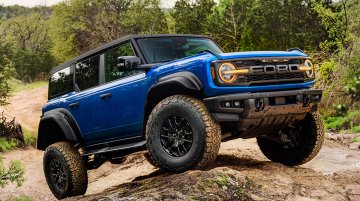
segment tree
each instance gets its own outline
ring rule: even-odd
[[[132,2],[124,17],[125,19],[123,23],[126,28],[128,33],[135,34],[151,34],[162,33],[167,32],[167,27],[165,15],[160,6],[160,0],[137,0]]]
[[[180,0],[175,3],[174,7],[170,12],[172,16],[175,21],[175,33],[196,34],[201,34],[205,33],[206,19],[210,16],[212,12],[212,8],[216,5],[214,0],[197,0],[193,3],[188,0]]]
[[[87,1],[77,0],[70,0],[58,4],[53,7],[53,13],[50,20],[50,35],[53,46],[51,52],[59,62],[64,62],[77,55],[99,46],[105,43],[129,34],[162,33],[167,31],[167,26],[164,12],[160,9],[160,0],[138,0],[134,1],[128,0],[91,0]]]
[[[16,77],[25,82],[31,82],[37,79],[44,79],[51,68],[55,66],[56,64],[49,50],[51,46],[48,35],[47,19],[40,13],[32,13],[25,15],[21,15],[6,21],[2,26],[6,39],[13,46],[12,50],[13,54],[11,59],[12,63],[16,70]]]
[[[3,37],[1,37],[0,40],[0,106],[6,104],[6,99],[7,99],[10,88],[7,81],[9,80],[13,72],[11,65],[11,62],[9,58],[9,53],[11,53],[10,45],[3,40]]]
[[[222,46],[225,50],[230,51],[239,51],[243,49],[241,42],[242,41],[243,33],[247,31],[245,24],[246,18],[247,13],[251,10],[253,1],[241,0],[221,0],[218,6],[214,8],[213,13],[209,16],[208,21],[206,27],[206,34],[211,36],[217,40]]]

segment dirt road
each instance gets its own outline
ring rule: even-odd
[[[0,107],[0,112],[3,111],[7,115],[12,117],[16,117],[17,122],[18,122],[24,127],[31,130],[36,131],[37,129],[41,114],[41,110],[43,106],[47,100],[47,86],[43,86],[38,88],[19,92],[10,97],[8,101],[9,104],[3,107]]]
[[[190,200],[233,199],[231,189],[228,185],[217,190],[212,187],[209,191],[206,183],[210,178],[227,175],[235,181],[234,185],[247,178],[254,184],[249,195],[250,200],[360,200],[360,151],[350,150],[346,147],[333,141],[327,140],[319,154],[314,160],[303,166],[290,168],[268,161],[262,154],[258,148],[255,139],[245,140],[239,139],[223,143],[216,163],[204,171],[189,171],[183,174],[171,175],[161,172],[146,161],[142,153],[132,154],[123,164],[117,165],[106,163],[98,169],[89,171],[89,184],[87,196],[73,199],[94,200],[137,200],[141,199],[154,200],[165,199]],[[0,201],[22,195],[30,196],[37,200],[55,200],[47,186],[42,169],[42,158],[43,152],[33,149],[27,150],[14,150],[2,155],[6,164],[11,160],[20,160],[26,167],[26,181],[22,187],[16,188],[13,184],[0,190]],[[10,114],[16,116],[20,123],[35,129],[37,125],[41,107],[46,98],[46,87],[16,94],[11,99],[12,104],[6,107]]]

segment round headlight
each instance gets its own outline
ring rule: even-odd
[[[229,71],[235,71],[236,69],[236,67],[231,63],[223,63],[219,68],[218,72],[219,74],[220,79],[225,83],[231,83],[235,82],[238,77],[237,74],[233,73],[229,73]]]
[[[312,60],[305,60],[304,65],[308,67],[311,67],[311,70],[309,70],[305,71],[307,76],[310,78],[314,76],[314,66],[312,62],[310,61]]]

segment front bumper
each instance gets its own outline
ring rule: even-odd
[[[236,123],[235,130],[240,131],[244,133],[248,133],[252,132],[254,135],[260,131],[262,127],[262,132],[271,131],[271,128],[280,127],[282,125],[286,125],[297,120],[302,120],[309,111],[316,110],[316,104],[320,102],[322,95],[322,90],[305,89],[303,90],[298,90],[252,93],[241,93],[217,96],[204,99],[205,104],[215,119],[219,122],[232,122]]]

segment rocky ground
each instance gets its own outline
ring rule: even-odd
[[[106,163],[98,169],[89,171],[89,186],[86,196],[73,198],[68,200],[196,200],[242,200],[289,200],[360,200],[360,150],[350,150],[346,147],[330,140],[326,140],[324,145],[318,156],[312,161],[305,165],[298,167],[288,167],[268,161],[261,153],[256,144],[255,140],[245,140],[239,139],[223,143],[216,163],[204,171],[190,171],[180,174],[168,174],[159,170],[148,163],[142,153],[137,153],[129,156],[123,164],[117,165]],[[16,188],[12,185],[0,190],[0,200],[23,195],[27,195],[39,200],[55,200],[47,186],[42,169],[42,152],[30,148],[30,150],[15,150],[3,155],[7,163],[12,159],[20,160],[25,164],[27,180],[22,187]]]
[[[335,200],[360,200],[360,152],[356,145],[349,145],[349,141],[340,140],[345,136],[331,133],[327,133],[328,139],[326,139],[322,149],[316,158],[310,162],[300,167],[288,167],[268,161],[259,150],[254,139],[246,140],[239,139],[223,143],[217,161],[205,171],[190,171],[180,174],[168,174],[159,170],[148,163],[142,153],[137,153],[129,156],[123,164],[117,165],[106,163],[98,169],[89,171],[89,185],[86,195],[67,200]],[[19,160],[26,166],[26,181],[22,187],[17,188],[12,184],[0,190],[0,200],[26,195],[38,200],[55,200],[46,183],[42,168],[42,158],[43,152],[32,148],[25,150],[14,150],[2,155],[6,164],[13,160]],[[11,115],[16,116],[20,123],[35,130],[39,119],[41,106],[46,99],[46,88],[20,92],[11,98],[11,104],[5,108]]]

